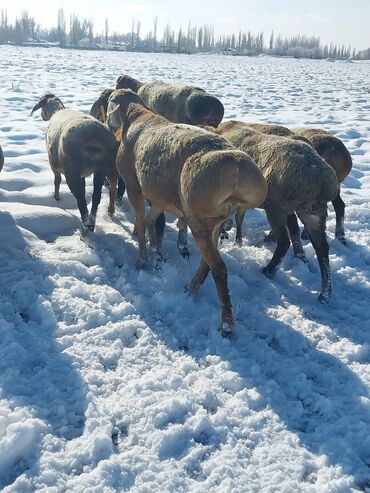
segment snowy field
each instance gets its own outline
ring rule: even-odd
[[[0,180],[0,490],[5,493],[58,492],[88,493],[133,492],[370,492],[370,94],[370,64],[283,59],[107,53],[0,47],[0,140],[6,159]],[[234,246],[234,230],[221,248],[228,268],[231,294],[237,322],[234,338],[225,341],[217,331],[219,309],[213,280],[209,277],[196,298],[187,296],[183,289],[198,266],[199,256],[192,240],[190,261],[177,255],[175,219],[168,216],[164,245],[167,261],[160,271],[134,269],[138,246],[132,235],[132,213],[126,199],[112,222],[107,215],[108,194],[104,192],[95,233],[91,234],[88,245],[79,239],[79,216],[74,199],[63,182],[60,204],[52,196],[53,180],[44,146],[45,123],[38,114],[29,118],[30,110],[42,94],[53,91],[68,107],[88,111],[96,96],[124,72],[143,80],[162,79],[198,84],[222,99],[227,118],[292,126],[321,126],[346,142],[354,161],[354,169],[344,183],[342,196],[346,203],[347,248],[334,239],[334,212],[329,206],[328,233],[333,280],[333,300],[325,307],[316,301],[320,286],[319,268],[311,245],[305,241],[308,267],[288,253],[274,280],[268,279],[259,272],[271,256],[272,248],[262,244],[268,225],[262,210],[251,211],[247,216],[243,248]]]

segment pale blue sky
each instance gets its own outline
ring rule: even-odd
[[[0,9],[7,9],[9,20],[14,21],[16,14],[26,8],[42,25],[49,26],[55,23],[58,7],[63,6],[67,16],[73,12],[82,17],[91,18],[94,22],[95,31],[103,31],[105,16],[109,18],[110,31],[126,32],[130,30],[132,18],[141,21],[143,35],[152,28],[153,18],[158,15],[158,30],[160,34],[168,21],[176,29],[181,25],[186,28],[189,21],[196,25],[213,24],[217,34],[237,32],[241,30],[257,32],[263,30],[268,36],[272,29],[277,34],[291,35],[300,33],[320,36],[323,42],[343,43],[361,49],[370,47],[370,0],[212,0],[160,0],[156,1],[146,0],[138,1],[110,0],[0,0]]]

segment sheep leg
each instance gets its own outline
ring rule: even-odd
[[[118,193],[117,188],[117,181],[118,175],[115,171],[108,176],[107,177],[109,184],[109,201],[108,212],[109,216],[113,216],[115,211],[115,206],[116,194]]]
[[[287,225],[289,232],[291,241],[293,247],[294,255],[305,263],[307,263],[307,259],[302,246],[300,235],[300,231],[296,215],[293,213],[288,216],[287,221]]]
[[[241,210],[239,208],[235,215],[236,229],[236,234],[235,241],[238,246],[242,246],[242,226],[245,214],[245,210]]]
[[[285,215],[280,211],[276,210],[276,206],[274,210],[270,209],[268,210],[266,209],[267,218],[271,226],[273,234],[274,234],[277,240],[276,248],[273,256],[267,266],[262,269],[262,271],[266,276],[271,277],[274,275],[280,263],[286,254],[290,246],[290,242],[286,224],[287,220]]]
[[[118,180],[118,184],[116,198],[116,202],[120,204],[122,201],[123,196],[125,192],[125,183],[121,177],[119,177]]]
[[[54,175],[54,197],[56,201],[59,201],[60,199],[60,195],[59,193],[61,181],[61,174],[57,171],[53,171]]]
[[[193,277],[191,281],[186,289],[186,291],[192,294],[196,294],[198,291],[201,285],[203,284],[207,277],[210,270],[209,266],[202,256],[201,258],[200,263],[200,264],[196,273]]]
[[[184,218],[179,218],[177,222],[177,226],[179,230],[178,232],[177,247],[180,254],[184,258],[189,258],[190,254],[188,248],[187,238],[188,236],[188,229],[187,224]]]
[[[158,256],[158,260],[162,260],[163,256],[162,251],[162,243],[163,235],[158,237],[157,232],[156,223],[161,214],[163,214],[163,210],[153,205],[151,205],[149,210],[146,216],[146,223],[148,231],[149,237],[150,247],[153,252]]]
[[[162,243],[164,234],[165,222],[165,215],[163,211],[162,211],[160,215],[157,218],[155,224],[155,228],[157,240],[157,242],[161,247]]]
[[[136,262],[136,267],[139,269],[143,267],[147,259],[146,243],[145,234],[146,230],[145,215],[145,205],[144,198],[139,188],[135,187],[135,190],[132,190],[131,187],[127,187],[127,192],[129,200],[134,210],[135,214],[135,229],[138,237],[139,249],[139,256]]]
[[[311,241],[316,253],[320,268],[321,274],[321,292],[318,299],[321,303],[327,302],[331,295],[332,290],[331,283],[331,276],[329,260],[329,247],[326,236],[326,207],[317,215],[310,214],[303,212],[297,214],[305,226],[309,235]]]
[[[232,306],[229,291],[227,277],[227,271],[226,266],[217,248],[217,246],[220,230],[220,223],[213,225],[213,229],[204,228],[192,227],[192,223],[188,222],[189,226],[192,231],[195,240],[200,250],[202,256],[202,260],[196,274],[189,285],[194,288],[200,285],[205,279],[208,272],[204,263],[206,262],[214,280],[216,287],[221,308],[221,319],[220,330],[223,336],[227,337],[231,335],[232,327],[235,324],[232,310]]]
[[[72,173],[65,173],[67,184],[75,198],[76,198],[81,217],[82,223],[82,232],[83,234],[87,233],[88,229],[88,211],[86,203],[85,194],[85,179],[79,176]]]
[[[102,188],[105,178],[104,174],[96,172],[94,175],[93,184],[92,205],[90,213],[88,218],[87,225],[89,231],[93,232],[95,228],[97,210],[100,203],[101,197]]]
[[[332,202],[335,212],[336,216],[336,220],[335,237],[342,243],[346,246],[346,241],[344,227],[344,222],[345,204],[340,195],[339,191],[338,194]]]

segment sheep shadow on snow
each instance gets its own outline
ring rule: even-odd
[[[0,224],[3,240],[0,252],[0,334],[1,338],[0,353],[0,379],[1,397],[8,402],[11,414],[16,408],[23,409],[26,416],[38,420],[37,431],[25,431],[27,437],[23,437],[21,424],[18,441],[25,441],[19,448],[18,456],[11,448],[7,466],[0,474],[0,489],[14,482],[19,475],[37,467],[38,457],[41,451],[41,442],[44,435],[52,434],[67,440],[71,440],[81,435],[84,427],[86,404],[86,391],[82,380],[72,365],[72,360],[57,343],[54,334],[58,326],[48,299],[55,287],[53,282],[48,276],[48,266],[33,253],[28,251],[28,245],[23,235],[10,214],[0,212]]]
[[[164,250],[168,252],[168,260],[159,272],[148,270],[139,272],[134,268],[135,250],[121,235],[110,235],[107,243],[101,235],[95,235],[94,251],[99,257],[111,286],[129,299],[140,317],[172,351],[184,350],[200,364],[207,355],[216,355],[228,362],[229,368],[242,378],[246,388],[256,388],[263,398],[262,406],[271,407],[288,429],[298,437],[301,445],[313,454],[326,456],[329,464],[341,466],[345,474],[353,475],[358,486],[364,489],[370,480],[366,441],[370,433],[370,409],[366,402],[370,397],[368,389],[357,375],[339,359],[316,347],[317,340],[305,336],[300,324],[312,324],[314,319],[336,333],[338,320],[334,312],[343,299],[324,306],[318,303],[310,290],[314,284],[319,284],[319,273],[312,274],[312,280],[306,265],[293,258],[291,251],[286,262],[293,262],[292,271],[306,269],[310,286],[305,286],[307,274],[299,285],[281,267],[274,280],[266,279],[260,272],[256,260],[244,256],[245,265],[241,266],[242,249],[232,249],[223,254],[228,267],[230,289],[238,322],[234,336],[230,343],[216,333],[218,316],[216,292],[211,279],[207,279],[196,298],[191,298],[183,292],[184,281],[189,281],[199,262],[199,255],[192,239],[189,243],[192,255],[189,262],[181,259],[175,250],[176,230],[167,227],[164,242]],[[340,299],[345,294],[346,304],[355,304],[357,294],[351,291],[352,285],[333,270],[334,289]],[[281,320],[277,318],[285,306],[288,315]],[[363,294],[370,295],[369,290],[363,286]],[[302,317],[295,317],[295,309]],[[314,471],[307,471],[307,478]]]

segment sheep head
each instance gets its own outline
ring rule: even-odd
[[[185,109],[187,117],[187,123],[195,125],[205,125],[213,127],[217,127],[222,120],[224,113],[224,108],[221,102],[215,97],[206,93],[206,92],[201,89],[196,88],[187,98],[185,102]]]
[[[108,100],[110,96],[114,90],[112,89],[106,89],[101,92],[98,99],[93,103],[93,104],[90,111],[90,115],[94,116],[96,119],[103,123],[107,122],[106,121],[107,110],[108,104]]]
[[[41,97],[37,104],[33,108],[30,115],[31,117],[33,113],[39,109],[41,109],[41,116],[44,121],[48,121],[52,117],[54,113],[64,108],[64,106],[60,99],[53,94],[49,93]]]
[[[119,77],[118,78],[116,82],[116,89],[130,89],[134,92],[138,92],[138,91],[143,84],[138,80],[128,75],[123,75]]]
[[[112,92],[112,93],[108,100],[107,117],[107,124],[110,129],[115,134],[117,142],[121,140],[124,129],[130,104],[137,104],[146,107],[140,97],[136,93],[129,89],[120,89]]]

